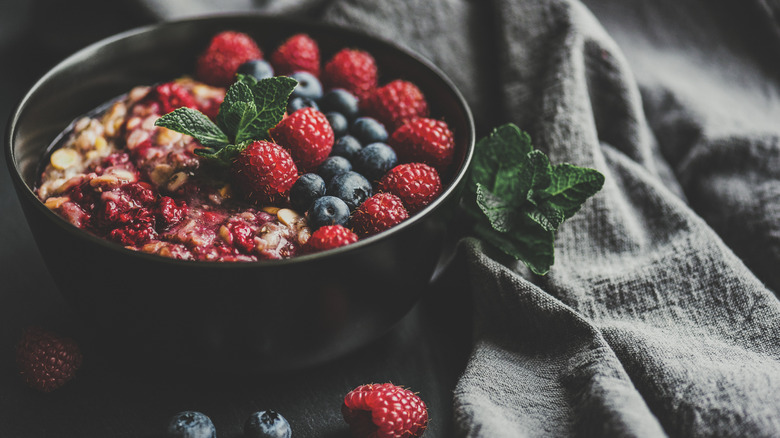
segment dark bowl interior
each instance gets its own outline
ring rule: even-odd
[[[435,268],[456,209],[475,142],[472,116],[462,96],[441,72],[424,59],[389,42],[346,29],[324,24],[275,17],[245,16],[220,16],[160,24],[127,32],[91,45],[61,62],[34,85],[11,116],[7,132],[6,152],[12,177],[23,208],[42,255],[64,297],[95,331],[100,346],[160,360],[206,367],[221,366],[273,370],[299,368],[334,358],[379,337],[409,311],[424,291]],[[93,236],[61,220],[38,200],[32,189],[39,178],[39,163],[56,136],[79,116],[137,85],[169,80],[194,71],[195,60],[213,35],[222,30],[238,30],[252,35],[267,55],[284,39],[295,33],[306,32],[319,42],[323,61],[345,46],[367,50],[377,59],[381,83],[400,77],[414,82],[424,91],[434,116],[446,120],[456,136],[456,154],[444,194],[426,209],[387,232],[337,250],[280,261],[229,263],[179,261],[135,252]]]

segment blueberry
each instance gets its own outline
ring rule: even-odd
[[[340,113],[345,116],[348,120],[353,120],[359,113],[358,99],[351,93],[344,89],[334,89],[324,94],[321,100],[321,105],[324,111],[329,112],[331,111]]]
[[[328,182],[337,175],[352,170],[352,166],[349,160],[340,156],[330,156],[323,161],[318,167],[317,171],[324,181]]]
[[[333,130],[335,137],[339,138],[343,136],[347,133],[348,127],[348,122],[345,116],[340,113],[336,112],[327,112],[325,115],[327,119]]]
[[[300,71],[301,72],[296,72],[290,75],[291,78],[296,79],[298,82],[290,97],[302,97],[317,100],[323,96],[323,92],[321,83],[315,76],[308,72]]]
[[[311,208],[308,212],[308,222],[311,228],[316,229],[326,225],[346,225],[350,215],[350,208],[344,201],[334,196],[325,195],[315,200]]]
[[[272,66],[264,60],[257,59],[245,62],[238,67],[237,72],[245,75],[252,76],[258,80],[269,78],[274,76],[274,72]]]
[[[280,414],[272,410],[254,412],[246,421],[244,427],[244,436],[248,438],[291,438],[291,428],[287,420]]]
[[[300,212],[304,212],[308,210],[316,199],[324,195],[326,190],[326,184],[322,177],[313,173],[307,173],[300,176],[293,185],[290,190],[290,200],[294,208]]]
[[[318,109],[318,106],[314,100],[308,98],[298,97],[294,97],[289,100],[287,107],[287,113],[291,114],[298,110],[302,108],[309,107],[316,109]]]
[[[353,160],[362,147],[361,143],[354,137],[350,135],[345,135],[337,140],[332,148],[331,155],[346,157],[349,160]]]
[[[355,169],[371,181],[378,181],[388,171],[394,167],[398,161],[395,151],[388,145],[384,143],[378,142],[367,145],[359,152],[355,158]]]
[[[350,133],[355,137],[363,144],[368,144],[378,142],[385,142],[388,138],[388,134],[383,124],[372,118],[368,117],[358,117],[352,124],[350,128]]]
[[[350,171],[335,176],[327,185],[326,194],[337,197],[344,201],[351,211],[358,207],[364,201],[372,195],[372,187],[370,182],[362,175],[354,171]]]
[[[167,428],[167,436],[179,438],[216,438],[216,429],[210,418],[204,414],[196,411],[184,411],[175,415],[171,418]]]

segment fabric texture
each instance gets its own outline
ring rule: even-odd
[[[547,153],[553,163],[569,162],[598,169],[606,176],[605,187],[559,230],[556,240],[556,261],[549,275],[540,278],[471,236],[460,241],[456,262],[466,266],[475,303],[473,353],[454,393],[456,430],[463,437],[576,436],[780,436],[780,270],[780,48],[779,3],[774,1],[632,0],[511,0],[416,0],[385,2],[363,0],[196,3],[200,12],[254,9],[261,12],[311,15],[393,39],[428,57],[453,79],[472,106],[480,135],[509,120],[530,133],[536,147]],[[174,18],[175,2],[142,1],[160,19]]]

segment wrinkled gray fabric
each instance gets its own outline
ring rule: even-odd
[[[572,0],[415,0],[391,2],[360,0],[300,1],[257,1],[250,8],[273,13],[304,13],[391,38],[427,56],[452,78],[471,104],[480,133],[509,120],[530,132],[536,146],[548,153],[553,162],[570,162],[599,169],[606,177],[605,186],[557,234],[555,265],[547,277],[536,277],[472,237],[460,241],[457,262],[467,266],[475,305],[474,351],[455,391],[455,425],[461,437],[575,436],[780,436],[780,303],[773,291],[780,291],[780,30],[777,1],[695,0],[589,0],[585,4]],[[172,2],[147,1],[147,7],[168,19]],[[221,2],[220,12],[245,9],[247,2]]]

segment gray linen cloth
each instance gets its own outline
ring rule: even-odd
[[[557,232],[555,264],[547,277],[537,277],[472,237],[461,240],[456,262],[467,266],[475,305],[473,352],[455,391],[455,425],[460,437],[573,436],[780,436],[780,303],[775,294],[780,285],[780,3],[768,0],[655,0],[589,0],[585,4],[572,0],[414,0],[386,2],[364,0],[226,1],[219,2],[147,0],[142,3],[160,18],[170,19],[216,11],[252,10],[284,14],[305,14],[391,38],[430,58],[454,80],[473,108],[479,133],[510,120],[531,134],[536,147],[548,153],[553,163],[569,162],[599,169],[606,177],[605,187]]]

